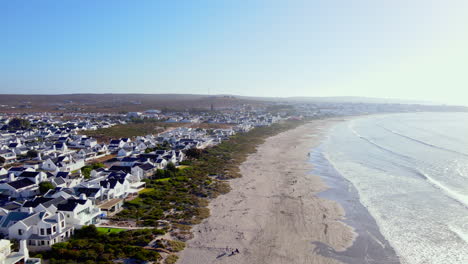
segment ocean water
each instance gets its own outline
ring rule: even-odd
[[[334,127],[320,149],[321,153],[333,167],[339,173],[354,186],[358,193],[360,202],[364,205],[375,220],[382,234],[394,249],[402,263],[417,264],[468,264],[468,113],[411,113],[364,117],[341,123]]]

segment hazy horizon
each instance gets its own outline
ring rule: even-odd
[[[144,1],[90,1],[68,2],[47,0],[38,2],[4,1],[0,4],[1,26],[0,31],[6,40],[0,43],[0,94],[55,94],[118,93],[230,95],[256,97],[359,97],[432,102],[461,105],[468,105],[467,93],[468,39],[464,36],[468,26],[468,18],[464,15],[468,9],[468,2],[460,0],[438,1],[379,1],[362,0],[350,2],[337,0],[325,1],[250,1],[245,3],[222,1],[202,1],[195,3]]]
[[[271,99],[272,101],[276,100],[308,100],[326,101],[327,99],[331,99],[331,101],[354,102],[362,102],[366,103],[375,101],[379,101],[391,103],[421,104],[442,105],[445,103],[420,100],[412,100],[396,98],[383,98],[359,96],[293,96],[289,97],[273,96],[255,96],[231,94],[199,94],[195,93],[191,94],[183,93],[146,93],[142,92],[140,93],[136,92],[132,93],[124,92],[117,93],[107,92],[105,93],[59,93],[53,94],[29,93],[31,94],[19,93],[12,94],[4,93],[0,93],[0,95],[27,96],[52,96],[95,95],[150,95],[173,96],[191,96],[214,97],[221,97],[225,96],[238,98],[267,100]],[[455,106],[455,104],[446,104],[451,105]]]

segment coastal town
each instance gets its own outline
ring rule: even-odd
[[[31,253],[48,251],[56,244],[68,241],[81,228],[92,225],[102,230],[136,230],[150,227],[172,229],[165,220],[149,219],[144,222],[120,217],[135,202],[141,194],[153,189],[148,187],[149,179],[168,180],[166,172],[189,167],[193,151],[212,148],[240,133],[246,133],[254,129],[292,120],[315,119],[333,116],[345,116],[387,112],[418,111],[407,106],[360,104],[298,104],[292,105],[272,104],[267,107],[255,109],[248,107],[220,111],[208,110],[200,112],[167,112],[151,109],[140,112],[114,113],[49,112],[43,113],[6,113],[0,115],[0,233],[4,239],[0,241],[0,263],[41,263],[41,258],[30,257]],[[140,124],[154,126],[154,133],[115,138],[96,133],[118,127],[131,127]],[[155,249],[159,247],[156,235],[145,248]],[[13,242],[18,244],[18,251],[13,253],[10,249]]]
[[[153,177],[157,170],[163,170],[170,166],[179,166],[185,160],[185,152],[190,149],[204,149],[218,144],[239,132],[245,132],[260,126],[268,126],[284,118],[266,113],[201,114],[177,113],[163,114],[157,110],[148,110],[143,113],[133,112],[124,115],[74,114],[36,114],[6,115],[0,119],[0,190],[1,194],[0,209],[0,232],[6,239],[3,245],[9,245],[9,240],[17,240],[20,244],[19,253],[4,253],[5,263],[16,263],[23,258],[28,263],[41,263],[38,259],[28,257],[28,250],[34,252],[48,250],[55,244],[68,240],[76,230],[88,225],[108,226],[110,218],[123,210],[125,200],[137,198],[139,192],[145,190],[145,179]],[[167,124],[187,124],[187,126],[179,126],[154,134],[144,135],[131,138],[115,138],[105,142],[99,142],[95,138],[86,136],[87,132],[135,122],[135,119],[143,120],[148,119],[161,121]],[[189,127],[194,123],[219,124],[227,124],[225,128],[207,129]],[[127,229],[136,228],[135,224],[126,224],[119,223],[117,227]]]

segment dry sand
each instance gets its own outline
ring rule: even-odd
[[[322,137],[333,123],[338,122],[333,120],[318,120],[269,138],[259,147],[257,152],[250,155],[241,166],[242,178],[230,181],[232,191],[213,200],[210,204],[211,216],[193,229],[195,237],[187,243],[187,247],[180,255],[179,264],[232,263],[261,264],[297,263],[339,263],[338,261],[315,254],[313,241],[323,242],[338,251],[343,251],[352,244],[356,235],[350,227],[341,222],[344,212],[340,205],[335,202],[318,198],[315,194],[327,188],[319,176],[310,175],[312,164],[308,164],[308,154],[311,149],[319,144]],[[230,256],[232,250],[238,248],[241,253]]]

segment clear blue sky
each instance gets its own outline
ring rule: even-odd
[[[25,93],[46,94],[69,93],[192,93],[231,94],[261,96],[359,96],[401,98],[468,104],[468,1],[460,0],[343,0],[233,1],[229,0],[195,1],[172,1],[66,0],[49,1],[3,0],[0,4],[0,93]]]

